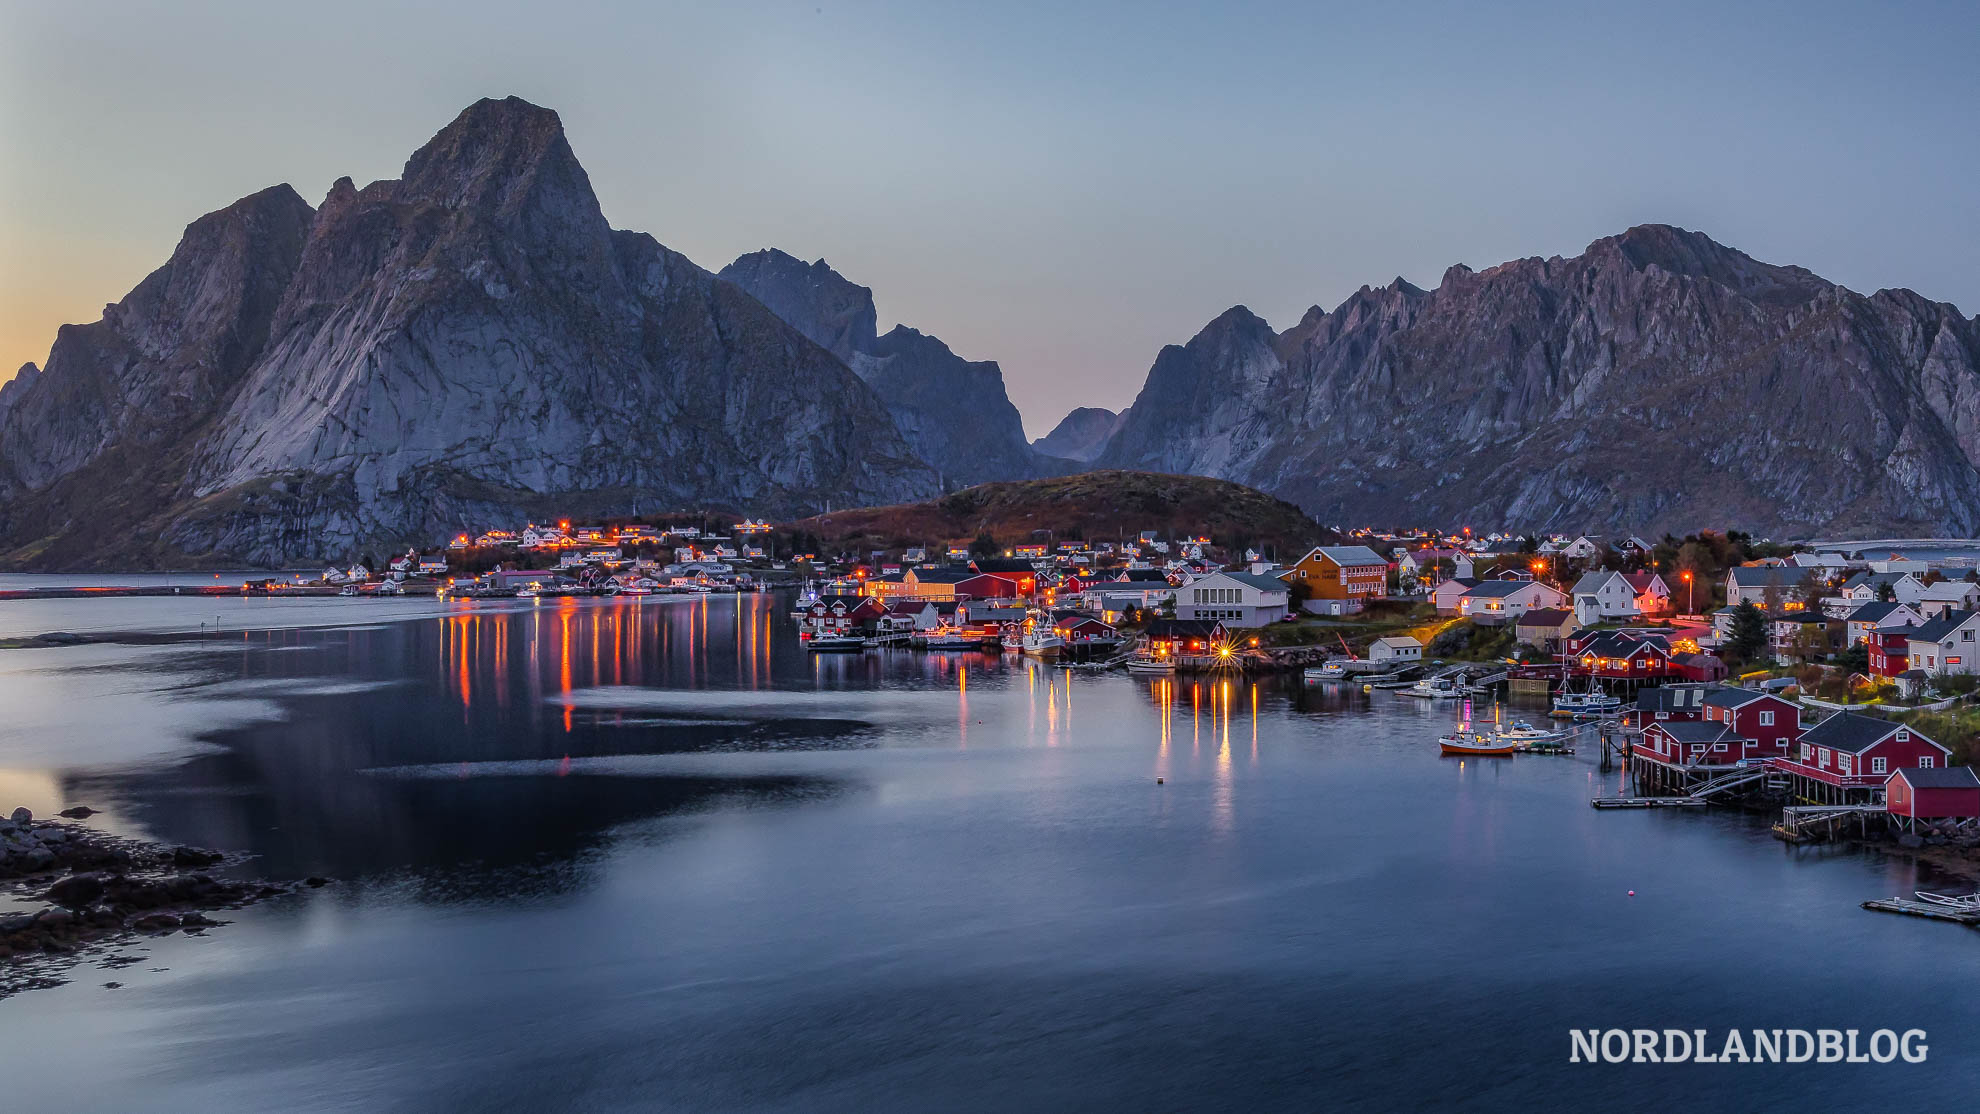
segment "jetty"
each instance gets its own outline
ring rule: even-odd
[[[1617,809],[1683,807],[1701,807],[1711,803],[1705,799],[1688,796],[1679,797],[1671,796],[1651,796],[1649,797],[1599,797],[1591,800],[1591,806],[1598,809]]]
[[[1962,909],[1947,905],[1920,901],[1899,897],[1862,901],[1861,906],[1867,910],[1949,921],[1970,926],[1980,925],[1980,910]]]

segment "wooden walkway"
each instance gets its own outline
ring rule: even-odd
[[[1701,807],[1710,803],[1706,800],[1694,797],[1599,797],[1591,800],[1591,806],[1600,809],[1659,808],[1668,807]]]
[[[1944,906],[1897,897],[1864,901],[1862,907],[1868,910],[1950,921],[1971,926],[1980,924],[1980,911],[1963,911]]]

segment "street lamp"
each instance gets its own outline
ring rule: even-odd
[[[1686,584],[1687,588],[1687,614],[1695,614],[1693,603],[1692,590],[1692,586],[1693,576],[1692,572],[1688,570],[1682,573],[1682,577]]]

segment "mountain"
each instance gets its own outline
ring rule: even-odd
[[[1033,450],[1043,455],[1084,463],[1091,461],[1103,450],[1108,440],[1124,420],[1127,412],[1118,413],[1103,408],[1081,407],[1070,411],[1048,435],[1032,442]]]
[[[1288,563],[1331,536],[1293,504],[1237,484],[1203,477],[1115,471],[1096,471],[1061,477],[984,484],[920,503],[832,512],[789,524],[834,546],[854,549],[966,543],[985,533],[1006,546],[1033,540],[1131,540],[1145,530],[1156,530],[1166,537],[1201,532],[1234,549],[1256,545]]]
[[[23,365],[11,379],[0,383],[0,424],[4,424],[5,416],[15,399],[27,391],[39,376],[40,372],[36,364],[30,362]]]
[[[62,328],[40,375],[11,393],[0,423],[0,561],[31,566],[239,561],[277,566],[434,541],[446,533],[533,517],[584,516],[709,505],[773,514],[918,497],[939,490],[937,478],[899,436],[877,394],[835,358],[748,295],[641,233],[611,230],[554,112],[515,99],[478,101],[411,156],[401,178],[358,187],[340,178],[317,209],[279,185],[193,222],[170,260],[94,323]]]
[[[1576,258],[1521,259],[1480,272],[1453,266],[1433,291],[1398,280],[1380,289],[1363,288],[1330,312],[1316,307],[1282,333],[1240,305],[1219,316],[1185,345],[1165,348],[1097,466],[1208,474],[1247,483],[1295,501],[1330,524],[1431,523],[1519,529],[1685,531],[1703,527],[1740,528],[1776,537],[1847,533],[1973,535],[1980,520],[1980,322],[1904,289],[1860,295],[1800,268],[1764,264],[1695,232],[1651,224],[1595,242]]]
[[[941,472],[946,482],[969,484],[987,480],[1023,478],[1065,467],[1038,460],[1025,440],[1019,411],[1009,401],[998,364],[990,361],[969,361],[955,354],[941,340],[899,324],[885,335],[878,334],[872,290],[848,281],[821,260],[808,264],[782,251],[771,249],[743,255],[720,272],[719,277],[745,290],[810,339],[838,356],[878,393],[914,452]]]

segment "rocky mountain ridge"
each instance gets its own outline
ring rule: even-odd
[[[749,296],[642,234],[610,229],[555,113],[513,98],[475,103],[411,157],[401,178],[359,187],[341,178],[315,210],[286,186],[273,187],[192,223],[170,261],[92,324],[62,328],[42,373],[10,390],[0,420],[0,545],[9,563],[38,567],[224,560],[279,565],[407,544],[531,515],[620,513],[712,504],[786,515],[824,506],[897,501],[938,492],[938,478],[903,441],[875,393],[843,364]]]
[[[1072,410],[1047,435],[1032,442],[1033,449],[1041,454],[1086,463],[1097,457],[1126,419],[1127,411],[1118,412],[1096,407],[1080,407]]]
[[[879,335],[872,290],[844,278],[821,259],[808,264],[780,250],[767,249],[744,255],[720,271],[718,276],[748,292],[802,333],[840,358],[877,392],[914,452],[940,472],[948,485],[964,486],[990,480],[1008,480],[1071,470],[1062,460],[1041,460],[1025,440],[1020,414],[1008,399],[1000,368],[994,361],[971,361],[955,354],[941,340],[901,324]]]
[[[1656,531],[1738,527],[1778,537],[1857,531],[1973,535],[1980,527],[1980,322],[1906,290],[1859,295],[1800,268],[1764,264],[1697,233],[1653,224],[1597,241],[1576,258],[1521,259],[1479,272],[1453,266],[1432,291],[1402,281],[1359,291],[1330,312],[1317,307],[1282,333],[1240,305],[1219,316],[1187,343],[1162,350],[1131,410],[1095,465],[1219,476],[1273,492],[1336,524],[1436,523],[1487,528]]]

